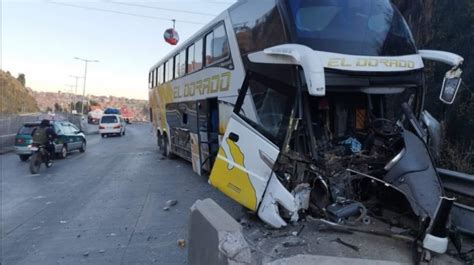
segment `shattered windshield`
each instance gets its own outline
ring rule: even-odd
[[[298,43],[306,45],[316,50],[346,54],[372,56],[394,56],[416,54],[416,49],[412,35],[404,19],[388,0],[299,0],[295,1],[287,1],[291,15],[290,22],[294,40]]]

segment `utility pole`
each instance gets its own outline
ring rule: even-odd
[[[87,67],[89,62],[100,62],[97,60],[93,60],[80,58],[78,57],[74,57],[74,59],[79,60],[85,62],[84,78],[83,83],[83,93],[81,101],[82,102],[81,114],[82,116],[84,113],[84,101],[85,95],[86,83],[87,71]]]
[[[70,77],[75,78],[75,86],[74,97],[73,102],[74,110],[78,111],[77,110],[76,108],[77,96],[78,80],[83,77],[80,76],[70,75]]]
[[[66,90],[69,95],[72,94],[74,94],[74,98],[75,97],[74,90],[75,85],[74,87],[74,85],[67,85],[69,84],[65,85],[70,88]],[[73,109],[75,109],[74,103],[73,106],[70,106],[70,103],[67,104],[68,108],[71,107],[71,113]],[[68,96],[68,100],[71,100],[71,98],[72,97]],[[76,84],[76,86],[76,88],[77,86]]]

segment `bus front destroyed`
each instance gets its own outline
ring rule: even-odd
[[[448,233],[451,226],[449,215],[454,199],[446,197],[425,141],[426,137],[425,130],[412,113],[416,91],[408,88],[393,93],[384,94],[374,89],[348,93],[329,93],[324,97],[301,96],[295,100],[294,115],[290,118],[287,134],[280,154],[274,166],[274,175],[291,194],[294,199],[292,204],[274,195],[273,203],[282,220],[276,219],[269,212],[260,210],[259,215],[264,221],[275,227],[281,227],[281,220],[295,221],[306,215],[325,220],[338,225],[356,224],[370,225],[373,218],[393,226],[407,228],[414,240],[420,239],[424,248],[439,253],[445,253],[448,243]],[[270,208],[262,203],[261,208]]]

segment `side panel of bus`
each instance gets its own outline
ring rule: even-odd
[[[201,168],[209,172],[217,154],[218,146],[226,127],[238,94],[238,89],[242,84],[244,77],[244,70],[237,43],[230,20],[227,15],[223,15],[221,20],[207,30],[202,31],[202,35],[197,35],[175,53],[157,67],[150,75],[152,81],[150,94],[151,118],[156,129],[158,138],[161,135],[171,143],[170,148],[172,153],[192,162],[194,171],[201,175]],[[178,58],[182,54],[186,54],[186,61],[189,60],[190,48],[198,42],[203,42],[204,67],[186,74],[178,73],[181,66],[177,66]],[[222,43],[228,43],[228,47],[224,49],[217,49],[217,52],[227,51],[228,57],[220,57],[211,64],[207,63],[210,44],[225,47]],[[174,80],[164,80],[168,75],[168,71],[162,67],[171,69],[172,64]],[[225,29],[225,37],[221,32]]]

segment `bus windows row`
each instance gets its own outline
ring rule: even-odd
[[[228,39],[223,23],[219,25],[199,39],[176,54],[163,64],[149,73],[149,82],[152,88],[156,86],[184,76],[202,69],[207,66],[211,66],[229,57],[230,53]]]

